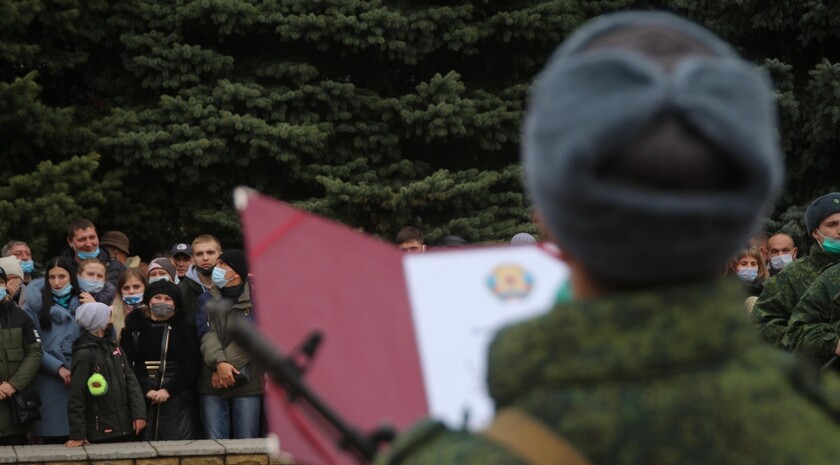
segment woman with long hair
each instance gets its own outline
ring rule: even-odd
[[[77,278],[69,259],[62,257],[54,257],[45,264],[45,276],[32,281],[26,290],[25,311],[32,319],[41,338],[43,355],[39,371],[31,385],[39,392],[42,402],[40,412],[42,418],[33,425],[33,434],[45,443],[54,444],[64,444],[69,436],[69,426],[67,411],[72,362],[72,345],[80,333],[75,321],[75,311],[79,304],[79,287]]]
[[[112,323],[114,327],[116,337],[119,339],[125,324],[126,316],[134,310],[144,308],[143,298],[143,294],[147,285],[146,275],[140,268],[127,268],[120,275],[117,283],[115,296],[112,305]]]

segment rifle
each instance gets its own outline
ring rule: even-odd
[[[273,382],[286,391],[289,401],[301,403],[330,434],[336,438],[338,447],[348,452],[361,464],[371,464],[381,444],[391,442],[396,436],[396,430],[390,425],[384,424],[366,435],[345,420],[321,398],[304,380],[304,375],[323,337],[320,331],[312,331],[300,346],[289,357],[272,345],[270,341],[249,322],[240,319],[231,329],[231,334],[235,341],[256,360],[265,367],[267,373]],[[227,299],[215,302],[208,302],[208,310],[226,312],[231,308],[232,302]],[[295,360],[301,356],[306,358],[302,365]]]

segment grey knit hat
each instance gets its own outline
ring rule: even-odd
[[[536,239],[529,233],[522,232],[513,236],[511,240],[511,246],[529,245],[533,245],[537,243]]]
[[[110,307],[105,304],[97,302],[80,304],[76,310],[76,323],[85,330],[92,333],[99,330],[103,329],[108,325],[111,313]]]
[[[738,58],[728,45],[706,29],[672,14],[659,12],[623,12],[602,17],[583,26],[556,51],[533,87],[523,130],[522,151],[526,187],[561,247],[592,271],[605,278],[625,283],[648,283],[674,281],[717,271],[757,229],[760,218],[767,212],[783,183],[783,165],[777,137],[777,119],[770,80],[756,67]],[[738,173],[731,184],[695,189],[649,185],[625,172],[623,180],[604,175],[605,168],[614,168],[616,157],[626,152],[664,115],[678,119],[718,153],[724,163]],[[703,48],[709,53],[679,55],[669,70],[640,51],[618,47],[590,47],[594,41],[617,32],[654,27],[663,29]],[[674,157],[670,162],[679,164],[682,158]]]
[[[807,208],[804,217],[805,224],[809,235],[818,228],[820,223],[826,218],[832,215],[840,212],[840,193],[835,192],[824,195],[812,201]]]

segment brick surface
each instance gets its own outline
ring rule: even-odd
[[[181,465],[224,465],[224,456],[202,456],[198,457],[185,457],[181,458]]]
[[[226,455],[226,465],[269,465],[268,455],[264,454],[246,454],[242,455]]]
[[[92,465],[133,465],[133,460],[129,459],[113,459],[115,460],[107,459],[102,460],[97,460],[88,462]]]
[[[63,445],[29,445],[27,446],[14,446],[14,451],[17,457],[17,461],[21,463],[32,462],[86,462],[88,458],[86,451],[82,448],[68,448]]]
[[[196,440],[194,441],[160,441],[150,442],[149,445],[157,451],[158,456],[167,457],[187,457],[211,455],[223,455],[226,449],[216,441],[212,440]]]
[[[157,452],[148,442],[127,442],[123,443],[97,444],[83,446],[87,453],[88,460],[92,461],[97,460],[115,460],[139,458],[149,458],[158,456]]]
[[[44,462],[43,465],[89,465],[89,462],[85,461],[74,461],[70,462]]]
[[[155,458],[135,459],[135,465],[179,465],[180,461],[179,457],[159,457]]]

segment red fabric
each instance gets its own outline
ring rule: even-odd
[[[287,354],[300,344],[312,330],[321,330],[325,336],[305,379],[321,397],[354,426],[367,433],[387,420],[401,430],[428,413],[428,409],[402,263],[402,255],[394,245],[384,243],[331,221],[300,211],[287,204],[253,193],[241,214],[255,290],[255,305],[259,327],[271,341]],[[305,437],[308,431],[324,432],[310,417],[291,418],[284,399],[269,394],[267,403],[270,430],[279,436],[281,448],[295,456],[297,464],[319,464],[325,461],[316,441]],[[339,464],[354,464],[352,457],[345,453],[336,453]],[[303,428],[296,420],[308,422],[311,428]]]

